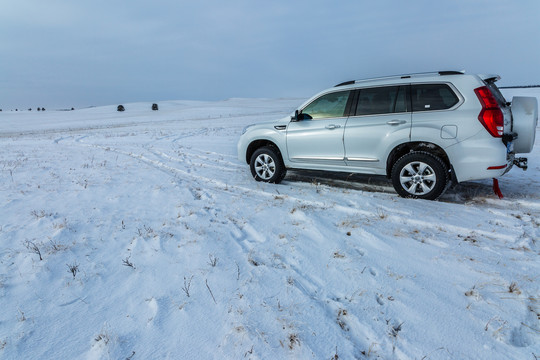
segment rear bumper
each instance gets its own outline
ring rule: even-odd
[[[502,142],[500,138],[491,138],[475,136],[464,141],[449,147],[445,149],[455,172],[455,176],[458,182],[483,179],[496,178],[501,176],[510,170],[513,165],[514,157],[514,153],[507,153],[507,148]]]

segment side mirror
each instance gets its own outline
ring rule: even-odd
[[[291,116],[291,121],[295,122],[307,120],[311,120],[312,118],[309,114],[299,113],[298,109],[297,111],[296,109],[295,114],[292,118]]]
[[[298,120],[299,111],[297,110],[295,110],[295,112],[293,116],[291,116],[291,121],[293,122],[297,122]]]

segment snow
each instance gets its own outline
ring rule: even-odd
[[[251,123],[272,120],[290,114],[302,99],[233,99],[215,102],[183,101],[159,102],[160,111],[151,111],[151,103],[124,104],[127,111],[120,113],[112,106],[66,111],[0,112],[0,357],[7,359],[424,359],[532,359],[540,356],[539,254],[540,222],[540,146],[529,155],[529,171],[513,170],[499,180],[504,199],[498,200],[488,180],[460,184],[434,202],[398,198],[386,177],[290,171],[281,185],[254,182],[247,166],[236,159],[236,143],[243,127]],[[504,95],[539,94],[537,89],[513,89]]]

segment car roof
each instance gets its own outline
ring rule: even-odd
[[[384,82],[386,83],[393,80],[398,80],[424,78],[453,75],[463,75],[466,73],[463,71],[439,71],[437,72],[428,72],[405,74],[388,76],[372,78],[357,80],[352,80],[348,81],[335,85],[335,87],[348,86],[346,85],[360,84],[368,82]]]
[[[485,75],[481,74],[467,74],[463,71],[447,70],[449,71],[442,71],[415,73],[388,76],[356,80],[346,81],[338,84],[331,88],[326,89],[316,94],[302,104],[300,108],[304,107],[314,99],[327,93],[344,90],[356,89],[360,87],[373,86],[380,86],[397,85],[438,81],[441,82],[452,82],[451,78],[454,77],[473,77],[479,82],[493,82],[499,80],[500,76],[492,74]]]

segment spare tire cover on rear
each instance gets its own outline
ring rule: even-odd
[[[536,97],[519,97],[515,96],[512,100],[511,108],[513,121],[513,132],[517,133],[518,137],[514,142],[514,153],[530,153],[534,145],[538,118],[538,105]]]

